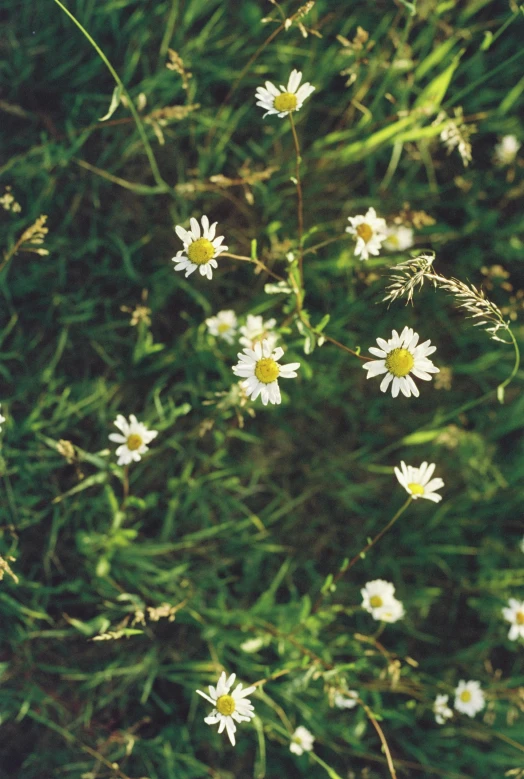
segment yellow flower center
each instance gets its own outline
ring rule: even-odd
[[[390,351],[385,360],[385,364],[388,371],[396,377],[403,377],[407,375],[414,366],[414,357],[407,349],[401,348],[397,348]]]
[[[136,434],[130,434],[127,439],[127,448],[131,451],[137,450],[143,445],[143,440],[140,435]]]
[[[280,112],[291,111],[295,110],[297,106],[297,100],[296,95],[289,92],[284,92],[275,97],[274,102],[274,106],[276,110]]]
[[[372,608],[378,608],[382,606],[383,602],[382,598],[379,595],[375,595],[370,598],[370,604]]]
[[[229,695],[224,695],[219,697],[216,704],[217,711],[221,714],[225,716],[230,716],[234,712],[236,707],[235,702],[233,697]]]
[[[228,331],[229,330],[231,326],[228,324],[226,323],[222,323],[218,325],[218,332],[222,334]]]
[[[465,690],[461,693],[460,698],[461,700],[466,703],[470,702],[472,696],[470,691],[469,690]]]
[[[516,613],[516,617],[515,617],[517,625],[524,625],[524,611],[520,611]]]
[[[373,230],[367,223],[363,223],[357,226],[356,231],[357,235],[366,243],[371,239],[373,235]]]
[[[280,370],[276,361],[271,358],[263,358],[257,361],[254,372],[257,379],[265,384],[269,384],[273,382],[278,378]]]
[[[213,244],[207,238],[201,238],[191,243],[187,250],[188,257],[191,262],[197,265],[201,265],[206,263],[213,258],[215,250]]]
[[[408,488],[414,496],[415,495],[423,495],[425,491],[423,486],[417,483],[408,483]]]

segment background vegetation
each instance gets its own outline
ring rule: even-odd
[[[6,258],[1,270],[0,395],[3,415],[0,555],[16,557],[0,586],[2,618],[1,774],[22,779],[119,777],[161,779],[269,777],[386,777],[390,775],[373,720],[381,725],[399,776],[518,777],[523,766],[524,661],[500,613],[509,596],[523,598],[522,505],[524,400],[518,375],[500,405],[494,391],[513,366],[512,349],[472,327],[447,296],[425,287],[411,307],[383,305],[385,269],[406,257],[387,253],[364,264],[355,259],[349,235],[305,256],[306,306],[314,324],[329,312],[328,335],[362,350],[407,324],[435,343],[440,379],[421,387],[421,399],[384,396],[355,358],[330,344],[304,355],[304,338],[287,316],[282,296],[264,294],[268,276],[244,262],[222,259],[212,281],[174,272],[170,259],[181,246],[173,227],[205,212],[218,222],[232,253],[249,256],[253,238],[265,263],[285,273],[287,253],[296,246],[296,200],[292,138],[287,121],[261,116],[253,91],[267,79],[280,84],[296,66],[317,89],[296,118],[302,149],[306,247],[343,234],[348,218],[372,206],[389,221],[408,204],[435,220],[416,229],[416,245],[436,250],[438,271],[483,285],[522,337],[524,159],[502,168],[493,166],[494,145],[508,132],[522,139],[524,16],[515,3],[491,0],[344,3],[318,0],[301,23],[280,29],[300,6],[292,0],[279,7],[264,0],[69,0],[65,3],[110,60],[135,102],[159,172],[155,175],[128,103],[103,122],[116,82],[88,40],[54,1],[4,0],[2,11],[0,113],[3,141],[0,173],[22,210],[0,212]],[[299,378],[285,385],[283,406],[239,405],[229,393],[237,348],[208,336],[204,319],[225,308],[277,317],[289,361],[300,360]],[[325,580],[386,524],[406,497],[392,473],[399,460],[435,462],[445,484],[441,505],[418,501],[314,610]],[[253,698],[258,718],[239,729],[236,749],[202,721],[210,709],[194,692],[215,681],[223,667],[247,684],[266,679]],[[117,413],[136,415],[159,433],[148,455],[130,472],[130,496],[122,512],[123,476],[107,438]],[[430,709],[437,693],[451,692],[461,678],[479,680],[489,700],[475,720],[460,716],[439,728]],[[384,631],[361,609],[360,587],[375,577],[393,581],[407,617]],[[438,111],[460,108],[472,133],[472,161],[468,167],[439,141]],[[46,256],[13,250],[20,236],[42,213],[47,215]],[[329,688],[343,677],[367,705],[344,712],[330,706]],[[289,733],[302,724],[316,735],[315,753],[298,758],[289,752]],[[153,620],[147,608],[176,607],[175,619]],[[169,47],[183,59],[182,73],[166,68]],[[152,311],[134,327],[129,322],[138,303]],[[240,645],[259,637],[259,650],[247,652]],[[67,460],[59,440],[77,447]],[[121,638],[91,640],[113,631]],[[357,43],[359,26],[370,35]]]

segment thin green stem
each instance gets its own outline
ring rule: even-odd
[[[330,244],[348,237],[345,233],[344,235],[337,236],[323,241],[308,248],[304,251],[304,255],[315,252],[319,249]]]
[[[520,365],[520,349],[513,333],[508,326],[507,331],[512,341],[515,351],[515,360],[513,368],[510,374],[496,389],[498,399],[502,403],[504,399],[504,393],[505,389],[517,375]]]
[[[292,111],[289,115],[295,149],[296,159],[295,175],[297,191],[297,208],[298,230],[299,256],[299,271],[301,287],[304,288],[303,267],[303,259],[304,255],[303,244],[303,199],[300,175],[300,168],[301,158],[299,142],[293,118]]]
[[[161,176],[152,148],[150,144],[142,121],[134,105],[133,101],[118,74],[102,50],[88,32],[76,18],[63,4],[60,0],[53,0],[74,23],[93,47],[108,69],[119,87],[128,100],[128,105],[134,119],[148,158],[153,176],[156,183],[167,191],[171,189]]]

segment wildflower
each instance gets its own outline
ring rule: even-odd
[[[347,217],[352,226],[346,228],[346,232],[356,236],[355,257],[361,256],[361,260],[368,260],[370,254],[375,256],[379,254],[382,243],[385,241],[387,233],[386,223],[383,218],[378,218],[374,208],[369,208],[365,215],[358,215],[355,217]]]
[[[361,589],[361,593],[363,600],[362,607],[371,614],[375,620],[393,623],[400,619],[404,616],[404,609],[402,603],[394,597],[395,588],[393,584],[381,579],[377,579],[366,583],[365,587]]]
[[[205,717],[204,722],[210,725],[219,723],[218,734],[222,733],[225,729],[232,745],[235,745],[236,722],[249,722],[254,716],[254,706],[246,698],[256,690],[256,686],[251,686],[244,689],[242,684],[238,684],[235,690],[230,695],[230,690],[236,680],[236,674],[231,674],[226,680],[226,673],[222,671],[216,687],[208,686],[210,696],[199,690],[195,691],[214,706],[210,716]]]
[[[476,713],[483,709],[485,705],[485,701],[484,694],[480,687],[479,681],[468,681],[460,680],[455,692],[455,697],[454,706],[456,710],[469,716],[474,717]]]
[[[524,535],[519,545],[520,551],[522,551],[524,554]]]
[[[511,164],[514,160],[522,144],[518,140],[515,135],[505,135],[495,147],[495,162],[500,166],[506,166]]]
[[[443,498],[434,491],[442,488],[445,484],[441,478],[430,479],[435,469],[435,464],[430,464],[423,462],[419,468],[408,466],[401,460],[401,470],[395,466],[395,473],[399,482],[412,497],[415,500],[419,498],[424,498],[437,503]]]
[[[384,241],[384,247],[390,251],[403,251],[408,249],[413,246],[414,238],[413,240],[414,234],[411,228],[400,225],[387,228],[386,237]]]
[[[303,753],[312,751],[315,738],[304,726],[299,726],[294,732],[291,738],[290,751],[295,754],[302,755]]]
[[[0,433],[2,429],[1,426],[6,420],[6,418],[0,413]],[[0,403],[0,407],[1,409],[1,405]]]
[[[246,320],[246,324],[239,329],[242,336],[238,341],[244,346],[252,349],[257,342],[265,339],[269,342],[272,349],[275,348],[278,339],[278,335],[272,331],[276,324],[276,320],[272,318],[264,322],[262,316],[249,314]]]
[[[217,221],[210,226],[208,216],[201,216],[202,230],[197,220],[193,216],[190,220],[191,229],[188,231],[177,225],[175,231],[184,244],[184,249],[178,251],[176,255],[172,260],[175,264],[175,271],[185,271],[186,278],[198,268],[200,268],[200,274],[210,279],[212,278],[212,269],[217,267],[216,258],[229,247],[222,245],[223,236],[215,237]]]
[[[222,338],[232,345],[235,335],[236,335],[237,319],[233,310],[224,310],[219,312],[216,316],[206,319],[205,322],[211,335]]]
[[[438,373],[439,369],[427,358],[431,354],[436,351],[436,346],[430,346],[430,340],[418,345],[419,335],[410,328],[405,327],[399,337],[396,330],[392,330],[392,338],[387,341],[377,337],[377,342],[380,348],[372,347],[368,350],[380,359],[367,362],[362,366],[368,373],[368,378],[386,374],[381,383],[380,388],[384,393],[392,382],[392,396],[397,397],[400,391],[407,397],[413,396],[419,397],[419,391],[410,373],[414,374],[417,378],[427,381],[431,380],[431,373]]]
[[[128,422],[123,415],[118,415],[114,423],[122,434],[113,433],[109,435],[109,439],[114,442],[121,444],[116,450],[116,454],[119,458],[118,465],[127,465],[133,461],[137,462],[140,461],[142,455],[148,451],[148,444],[158,435],[158,431],[148,430],[146,426],[138,421],[135,415],[131,414]]]
[[[300,363],[292,363],[285,365],[281,365],[277,362],[284,354],[283,349],[279,347],[272,351],[270,341],[266,339],[261,342],[255,344],[253,349],[245,348],[242,353],[238,353],[239,363],[233,367],[233,373],[245,379],[240,385],[246,389],[248,395],[254,401],[260,393],[264,406],[268,403],[281,404],[281,398],[277,378],[292,378],[297,376],[296,370],[300,367]]]
[[[453,716],[453,712],[451,708],[447,705],[449,697],[448,695],[437,695],[433,706],[433,710],[437,724],[445,724],[446,720]]]
[[[348,690],[343,693],[337,693],[334,698],[334,704],[337,708],[344,709],[351,709],[358,705],[358,699],[359,695],[357,691],[352,690]]]
[[[508,638],[513,641],[519,638],[524,638],[524,601],[520,602],[514,598],[510,598],[508,602],[509,606],[502,609],[502,613],[505,619],[511,623],[510,632],[509,630]]]
[[[264,116],[276,114],[281,118],[292,112],[300,110],[305,100],[312,94],[315,89],[308,81],[299,87],[302,77],[302,73],[293,69],[288,81],[287,88],[281,85],[279,90],[275,85],[268,81],[265,82],[265,87],[258,87],[256,91],[257,105],[267,110]]]

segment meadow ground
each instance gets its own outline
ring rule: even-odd
[[[0,264],[0,433],[1,776],[10,779],[218,779],[444,777],[451,779],[524,778],[524,526],[522,509],[524,398],[518,358],[524,297],[523,11],[515,0],[378,0],[370,2],[231,0],[4,0],[0,14],[0,220],[3,254]],[[281,363],[300,363],[297,377],[280,380],[281,404],[248,399],[233,371],[248,314],[276,322],[266,330],[286,351]],[[366,378],[368,349],[407,326],[438,348],[430,358],[440,370],[425,381],[415,378],[421,397],[379,391],[381,378]],[[195,692],[216,684],[222,670],[251,687],[255,718],[237,724],[236,745],[204,721],[214,707]],[[176,271],[171,259],[185,247],[174,228],[208,215],[227,245],[211,278]],[[110,438],[117,415],[133,415],[157,434],[141,460],[126,467]],[[296,112],[264,117],[254,92],[268,81],[285,87],[284,110],[296,100],[286,81],[295,67],[315,89]],[[435,462],[441,502],[420,499],[422,474],[410,474],[403,488],[393,469]],[[395,275],[424,281],[406,306],[406,295],[384,303],[394,266],[416,259]],[[402,378],[416,348],[406,341],[386,357],[387,370]],[[366,600],[360,592],[374,579],[394,584],[396,601],[384,589]],[[184,249],[205,268],[208,245],[192,237]],[[275,366],[258,355],[253,369],[264,388]],[[125,432],[131,455],[137,451],[144,430]],[[218,692],[221,717],[240,703]],[[479,682],[482,693],[458,691],[460,680]],[[235,311],[235,319],[205,322],[223,311]],[[441,706],[438,724],[433,706],[438,695],[449,697]]]

